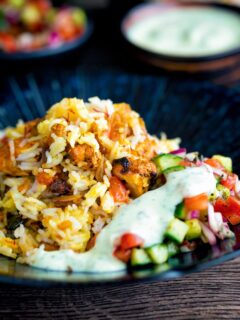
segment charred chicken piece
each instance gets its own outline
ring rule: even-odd
[[[71,191],[71,186],[65,180],[61,179],[57,179],[53,181],[53,182],[50,186],[50,191],[55,194],[61,195],[65,195],[70,193]]]
[[[133,197],[138,197],[147,191],[148,191],[150,184],[152,180],[157,174],[156,166],[153,162],[143,159],[132,159],[124,157],[120,159],[113,161],[113,166],[112,173],[119,178],[124,181],[125,181],[128,188],[130,192]]]

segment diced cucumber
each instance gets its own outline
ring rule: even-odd
[[[158,244],[151,246],[152,247],[146,249],[147,252],[149,256],[154,264],[161,264],[167,261],[168,257],[168,252],[167,245],[163,244]]]
[[[155,272],[159,273],[167,271],[171,268],[170,264],[166,262],[166,263],[161,264],[157,265],[155,265],[154,270]]]
[[[169,224],[165,233],[166,236],[170,239],[180,244],[182,243],[187,233],[188,229],[188,225],[182,221],[176,218],[174,218]]]
[[[168,252],[168,256],[171,257],[179,253],[179,249],[178,245],[174,242],[168,242],[167,244]]]
[[[186,216],[186,212],[184,204],[184,202],[180,203],[176,206],[175,212],[175,216],[176,218],[184,220]]]
[[[222,185],[221,184],[217,184],[217,189],[225,200],[228,198],[229,198],[230,194],[230,190]]]
[[[161,172],[171,167],[175,167],[178,166],[183,159],[181,157],[171,154],[161,154],[153,158],[153,160],[156,165],[158,170]]]
[[[21,8],[24,4],[24,0],[10,0],[9,3],[10,1],[10,6],[17,8]]]
[[[209,201],[213,201],[216,200],[219,195],[219,193],[217,189],[215,189],[215,191],[209,195]]]
[[[86,23],[86,17],[85,12],[81,9],[79,8],[75,8],[73,11],[72,16],[73,20],[77,26],[84,26]]]
[[[217,160],[224,166],[226,170],[232,172],[232,159],[230,157],[226,157],[221,155],[214,155],[212,158]]]
[[[178,165],[180,166],[176,166],[168,168],[162,171],[163,174],[168,174],[172,172],[184,170],[186,168],[183,166]]]
[[[131,265],[134,266],[139,266],[146,265],[150,263],[151,263],[151,261],[147,253],[144,249],[140,248],[135,248],[132,250],[131,257]]]
[[[220,183],[222,179],[222,177],[220,176],[215,176],[216,184]]]
[[[193,219],[185,221],[186,225],[187,223],[188,229],[186,236],[187,241],[188,240],[192,240],[200,237],[201,235],[201,226],[198,219]]]

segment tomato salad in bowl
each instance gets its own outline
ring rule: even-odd
[[[50,0],[0,0],[0,49],[6,54],[29,53],[35,52],[46,49],[52,49],[60,48],[65,45],[74,42],[74,40],[81,39],[84,35],[86,31],[88,22],[85,12],[81,9],[77,7],[66,6],[58,7],[54,7]]]

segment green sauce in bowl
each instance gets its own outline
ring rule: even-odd
[[[223,53],[240,47],[240,15],[232,11],[216,7],[202,7],[195,6],[191,7],[175,8],[161,11],[157,10],[139,19],[136,19],[127,30],[126,36],[129,41],[135,45],[141,48],[154,53],[176,57],[204,57]]]

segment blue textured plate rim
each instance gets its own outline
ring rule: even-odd
[[[77,273],[68,274],[67,272],[53,271],[48,271],[43,269],[33,268],[37,273],[37,271],[46,272],[50,275],[52,273],[56,273],[64,275],[64,276],[69,275],[69,276],[73,275],[76,277],[75,280],[67,279],[65,276],[64,280],[54,279],[49,280],[43,279],[33,279],[29,277],[17,277],[13,275],[4,275],[0,274],[0,283],[15,285],[34,287],[57,287],[76,286],[89,287],[96,286],[117,285],[121,285],[133,283],[143,283],[157,281],[166,281],[175,279],[179,278],[208,269],[223,263],[234,259],[240,256],[240,248],[232,252],[224,254],[222,256],[213,259],[209,261],[203,261],[188,267],[178,268],[174,268],[159,272],[160,273],[150,274],[150,268],[148,274],[148,269],[137,270],[130,273],[126,273],[124,276],[117,278],[110,279],[106,278],[90,281],[86,280],[86,281],[76,279],[79,274],[84,275],[84,273],[76,272]],[[96,276],[102,275],[96,273]],[[30,266],[25,266],[28,268]],[[136,278],[136,273],[138,275]]]

